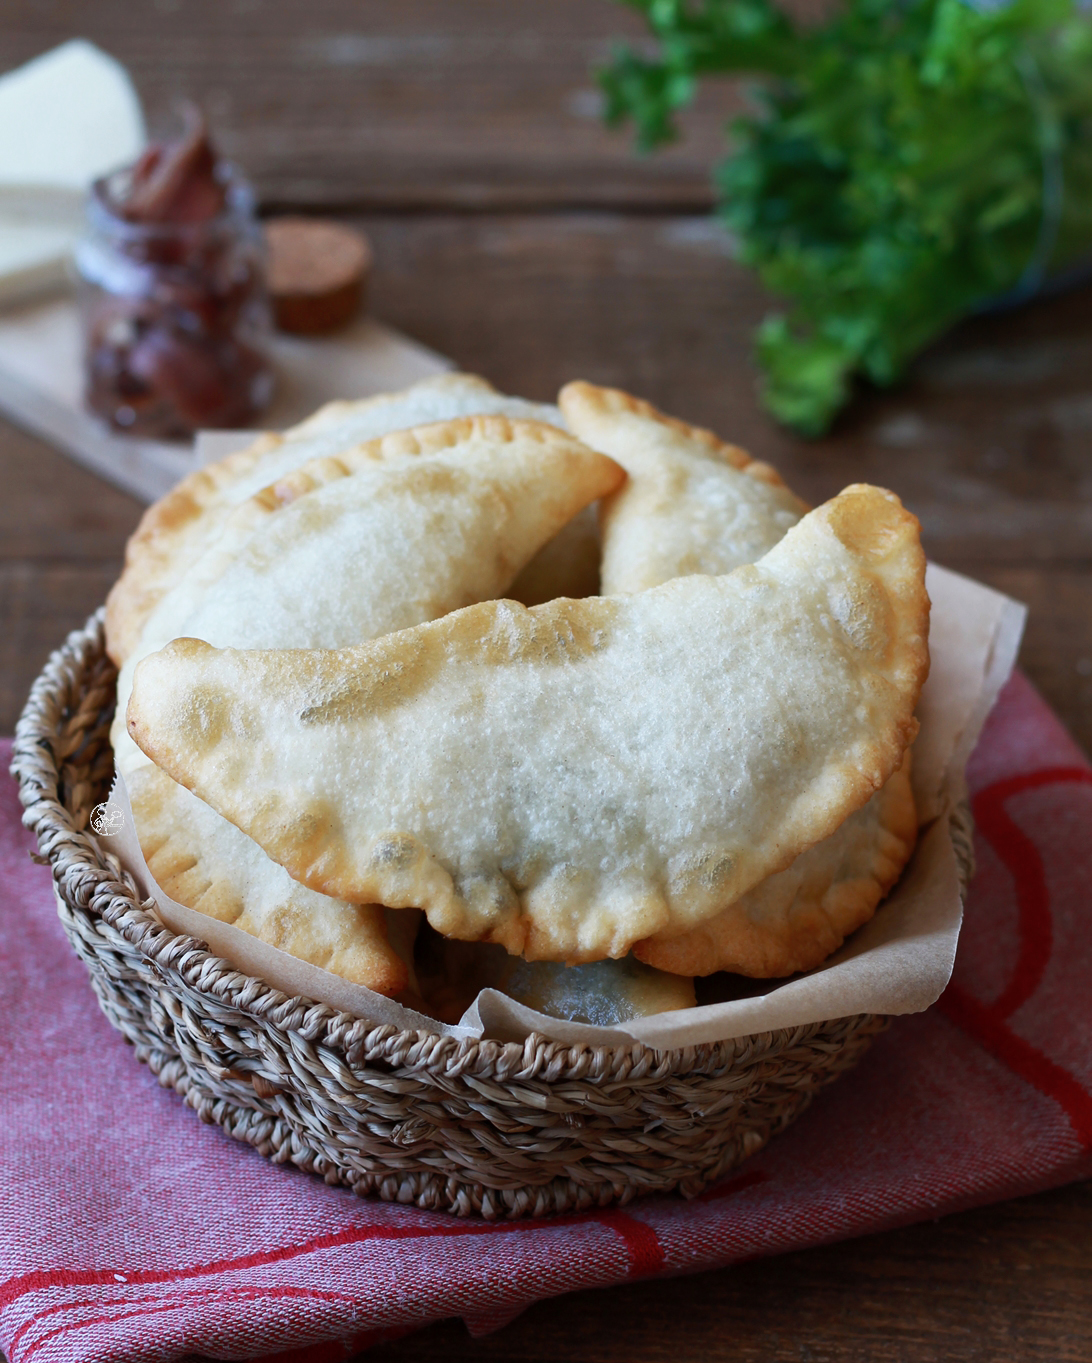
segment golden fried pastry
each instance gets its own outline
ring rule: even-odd
[[[928,666],[928,607],[918,523],[892,494],[860,484],[805,517],[758,563],[721,577],[687,576],[635,596],[555,602],[529,610],[496,600],[340,652],[222,650],[180,639],[138,666],[128,713],[129,732],[156,763],[248,833],[298,881],[349,901],[420,907],[444,936],[495,941],[525,958],[581,962],[624,955],[638,940],[684,931],[715,915],[833,831],[890,778],[917,730],[913,712]]]
[[[296,883],[248,837],[150,764],[124,731],[124,709],[138,659],[182,632],[217,643],[255,647],[336,647],[441,615],[456,607],[503,590],[528,559],[581,507],[618,484],[624,474],[613,463],[552,426],[496,416],[464,418],[389,436],[297,470],[235,510],[217,542],[157,604],[118,680],[119,710],[113,734],[116,761],[129,790],[138,835],[153,874],[172,898],[383,993],[397,993],[407,982],[396,953],[387,946],[381,910],[313,892]]]
[[[762,557],[807,510],[772,471],[706,431],[690,427],[621,392],[573,382],[561,391],[559,403],[573,431],[594,447],[612,455],[630,474],[622,489],[603,501],[603,591],[616,593],[643,590],[688,573],[721,574]],[[909,859],[916,841],[916,817],[906,761],[884,788],[828,838],[802,854],[792,866],[767,879],[714,918],[677,937],[655,937],[636,946],[635,955],[666,970],[701,975],[727,970],[765,978],[813,968],[871,916]]]
[[[395,431],[466,415],[493,413],[563,425],[558,408],[500,395],[485,381],[470,374],[447,374],[420,382],[400,392],[361,400],[331,402],[298,426],[280,435],[264,434],[245,449],[189,475],[146,511],[127,547],[125,568],[107,600],[106,630],[108,652],[119,668],[133,650],[156,603],[218,538],[232,510],[269,485],[314,459],[336,454]]]
[[[138,651],[150,651],[183,631],[213,643],[243,647],[335,647],[414,625],[504,591],[523,567],[578,511],[623,481],[619,466],[553,426],[487,414],[401,431],[302,466],[252,497],[229,516],[218,538],[149,616]]]
[[[141,846],[151,873],[167,895],[190,908],[237,927],[294,956],[391,997],[411,983],[405,961],[388,940],[384,914],[377,906],[347,903],[315,892],[293,880],[283,868],[271,861],[256,843],[152,764],[146,764],[129,773],[127,787]]]
[[[678,576],[697,573],[719,575],[760,559],[809,508],[785,486],[776,471],[707,431],[687,425],[622,392],[575,381],[562,389],[558,403],[572,430],[589,445],[613,457],[630,474],[625,484],[602,503],[602,538],[601,591],[606,595],[643,591]]]
[[[917,818],[910,780],[910,749],[899,768],[862,808],[850,815],[834,833],[798,856],[788,868],[766,878],[721,912],[678,936],[660,935],[636,944],[633,955],[660,970],[703,976],[722,970],[766,979],[812,969],[843,944],[845,938],[872,917],[878,904],[894,885],[914,849],[917,833]]]

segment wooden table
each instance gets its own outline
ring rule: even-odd
[[[82,33],[129,65],[155,124],[182,94],[200,98],[226,151],[253,176],[266,206],[335,210],[371,233],[378,257],[372,298],[378,315],[510,391],[545,399],[572,377],[622,385],[771,459],[803,496],[817,502],[852,480],[891,485],[921,518],[930,556],[1022,598],[1032,607],[1021,663],[1087,749],[1092,748],[1092,289],[967,325],[934,349],[896,392],[865,394],[827,440],[805,444],[773,426],[755,404],[749,333],[769,303],[708,217],[707,171],[721,145],[720,126],[740,97],[731,87],[704,93],[682,144],[656,159],[635,159],[625,137],[603,131],[589,69],[608,54],[612,36],[640,33],[633,16],[603,0],[308,0],[160,0],[136,7],[128,0],[10,2],[0,36],[0,69]],[[458,1321],[371,1353],[377,1359],[730,1359],[769,1363],[1088,1358],[1092,1336],[1092,1192],[1078,1186],[859,1241],[695,1277],[585,1294],[538,1306],[493,1338],[471,1342]],[[0,422],[0,731],[10,731],[30,682],[51,648],[104,598],[141,507],[34,439]]]

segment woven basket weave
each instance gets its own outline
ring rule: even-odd
[[[627,1201],[636,1195],[676,1189],[691,1197],[762,1146],[801,1113],[819,1089],[856,1063],[887,1019],[864,1015],[666,1052],[637,1043],[615,1047],[564,1045],[533,1034],[524,1043],[461,1040],[374,1024],[301,998],[290,998],[212,955],[201,941],[166,930],[142,904],[130,877],[86,830],[92,808],[106,797],[114,766],[107,733],[114,704],[115,670],[104,653],[101,611],[55,653],[34,686],[17,729],[12,770],[43,860],[52,866],[61,922],[88,972],[102,1010],[163,1084],[174,1088],[199,1115],[278,1162],[290,1162],[362,1194],[490,1219],[535,1216]],[[964,827],[959,852],[969,874],[969,834]]]

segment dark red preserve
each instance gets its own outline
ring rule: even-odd
[[[86,362],[86,393],[89,406],[120,431],[156,438],[183,438],[199,428],[246,426],[269,401],[273,377],[263,348],[270,329],[262,241],[249,188],[214,151],[199,113],[187,109],[183,134],[177,141],[150,145],[135,165],[95,182],[88,206],[89,232],[77,250]]]

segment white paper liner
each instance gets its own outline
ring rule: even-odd
[[[1022,605],[971,580],[930,563],[925,577],[932,604],[930,634],[931,670],[917,709],[922,728],[914,748],[913,783],[924,834],[900,882],[872,919],[819,968],[805,975],[775,982],[738,981],[741,998],[636,1019],[612,1029],[564,1021],[533,1011],[493,989],[483,990],[456,1026],[443,1024],[267,944],[241,930],[183,906],[166,895],[151,875],[139,846],[124,783],[117,778],[111,797],[124,810],[122,832],[101,842],[105,849],[117,855],[168,928],[207,943],[210,950],[239,970],[262,979],[289,996],[300,995],[372,1022],[454,1036],[520,1041],[533,1031],[564,1043],[612,1044],[634,1039],[665,1050],[864,1013],[895,1015],[924,1011],[939,997],[950,977],[963,913],[948,814],[965,792],[964,767],[986,717],[1013,667],[1027,611]]]

